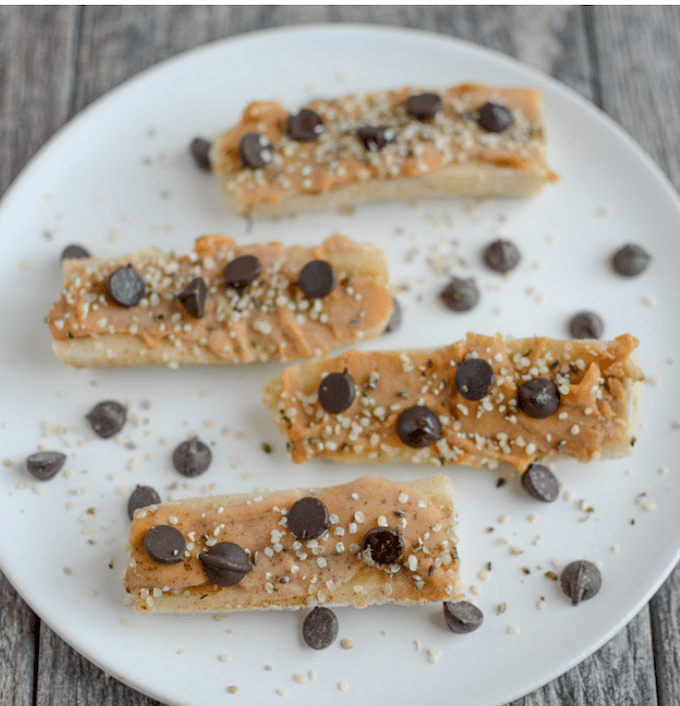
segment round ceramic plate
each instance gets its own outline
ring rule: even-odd
[[[0,207],[1,377],[0,566],[32,608],[78,651],[129,685],[171,705],[223,704],[235,686],[240,703],[257,704],[278,693],[300,703],[377,703],[452,697],[459,706],[501,704],[532,690],[576,664],[622,628],[646,602],[675,565],[680,549],[679,479],[680,435],[675,421],[680,413],[678,278],[680,211],[676,196],[658,170],[617,126],[579,97],[551,79],[505,57],[465,43],[418,32],[356,26],[322,26],[278,30],[238,37],[182,55],[129,81],[80,114],[43,148],[9,191]],[[447,468],[456,490],[463,586],[486,615],[482,629],[464,637],[444,628],[440,607],[339,609],[340,637],[350,641],[319,652],[306,648],[300,638],[301,613],[283,612],[214,616],[135,615],[125,605],[121,578],[126,562],[127,496],[138,482],[155,486],[166,500],[197,495],[343,483],[358,475],[378,473],[403,481],[427,472],[420,467],[290,463],[261,399],[262,386],[284,368],[277,363],[178,369],[71,370],[54,358],[44,316],[60,292],[60,252],[72,241],[103,257],[153,245],[186,253],[197,236],[209,232],[229,233],[242,243],[272,240],[313,243],[337,232],[381,246],[388,254],[392,282],[405,311],[401,330],[361,345],[362,349],[444,345],[468,332],[567,337],[566,322],[576,310],[593,309],[605,319],[605,338],[628,332],[640,337],[639,355],[648,378],[638,441],[629,459],[588,464],[560,463],[553,468],[564,485],[559,500],[546,506],[524,495],[514,472]],[[197,170],[186,148],[194,135],[210,136],[236,122],[248,101],[275,98],[294,110],[309,99],[406,84],[437,88],[467,81],[539,88],[544,92],[550,164],[562,177],[534,200],[441,200],[358,207],[353,213],[326,212],[277,221],[248,222],[228,215],[212,177]],[[600,563],[605,583],[597,597],[574,608],[547,574],[580,557]],[[193,433],[213,446],[211,470],[190,484],[177,475],[169,462],[173,447]],[[115,440],[92,439],[84,416],[98,401],[114,398],[130,406],[129,422]],[[444,309],[436,296],[449,277],[446,270],[478,278],[483,298],[473,312],[457,315]],[[500,236],[514,240],[524,255],[516,274],[506,279],[484,269],[480,247]],[[625,281],[610,270],[609,257],[626,241],[642,243],[654,256],[645,274]],[[24,458],[41,447],[66,451],[66,468],[50,482],[36,483],[25,471]]]

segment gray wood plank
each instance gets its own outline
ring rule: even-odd
[[[652,635],[656,667],[658,702],[660,706],[674,706],[680,703],[680,595],[680,568],[676,568],[664,585],[657,593],[650,603]]]

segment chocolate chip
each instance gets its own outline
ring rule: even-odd
[[[61,256],[61,260],[68,259],[78,259],[87,258],[91,257],[91,256],[88,250],[81,246],[76,244],[70,244],[63,249]]]
[[[318,650],[327,648],[336,640],[338,633],[339,625],[338,620],[335,614],[331,609],[324,607],[316,607],[304,618],[302,629],[302,634],[304,642],[310,647]]]
[[[634,244],[626,244],[615,253],[612,258],[612,264],[614,269],[618,274],[629,277],[636,276],[645,271],[651,259],[651,255],[642,246]]]
[[[179,444],[174,451],[172,457],[172,463],[176,470],[182,475],[188,477],[194,477],[200,475],[206,471],[211,464],[212,456],[211,452],[208,446],[195,437]]]
[[[337,281],[337,277],[334,268],[327,261],[321,260],[315,260],[307,263],[302,269],[298,277],[296,284],[302,291],[305,296],[315,299],[325,297],[336,287]]]
[[[570,563],[564,567],[560,577],[560,585],[563,593],[569,598],[574,606],[583,600],[587,600],[593,597],[599,592],[602,582],[601,574],[599,570],[592,562],[585,560],[578,560]]]
[[[44,481],[48,480],[55,476],[63,466],[66,460],[66,455],[60,452],[52,451],[45,451],[32,454],[27,457],[26,462],[27,469],[32,476],[39,480]]]
[[[109,438],[122,430],[126,420],[126,408],[121,404],[115,401],[107,400],[96,405],[86,416],[94,432],[102,438]]]
[[[227,286],[240,290],[245,288],[257,279],[261,272],[262,267],[261,263],[257,257],[253,255],[243,255],[236,258],[226,265],[223,271],[223,278]]]
[[[393,310],[384,332],[385,333],[391,333],[397,330],[401,327],[402,321],[402,308],[398,300],[394,297],[392,297]]]
[[[550,416],[556,412],[560,404],[560,395],[554,382],[544,378],[535,378],[518,386],[517,403],[520,410],[532,418],[545,418]]]
[[[491,365],[487,362],[478,358],[470,358],[457,366],[455,377],[455,381],[459,392],[465,399],[472,400],[480,400],[488,394],[494,383],[495,379],[495,374]]]
[[[434,93],[412,94],[407,100],[405,105],[406,111],[411,117],[421,121],[427,120],[433,118],[439,110],[441,110],[443,104],[440,96]]]
[[[466,279],[454,277],[445,288],[441,291],[440,296],[443,303],[452,311],[461,312],[467,311],[475,307],[479,301],[480,295],[477,286],[472,278]]]
[[[400,415],[397,422],[397,434],[403,443],[413,448],[425,448],[441,438],[441,426],[437,415],[427,407],[421,405],[417,405],[406,409]]]
[[[321,116],[315,112],[309,109],[302,109],[298,114],[289,116],[284,126],[284,131],[288,134],[291,139],[304,142],[315,142],[324,131],[324,125]]]
[[[482,624],[484,617],[482,611],[474,605],[466,601],[451,602],[446,600],[443,604],[443,612],[445,620],[447,626],[452,632],[461,634],[470,633],[478,629]]]
[[[552,471],[545,466],[537,463],[532,463],[521,476],[521,485],[528,495],[537,500],[544,502],[552,502],[556,500],[559,494],[559,483]]]
[[[364,559],[373,564],[380,566],[390,565],[399,561],[403,555],[404,551],[404,544],[401,531],[399,530],[387,527],[376,527],[369,530],[364,536],[362,544],[362,555]]]
[[[584,311],[576,314],[569,320],[569,331],[572,338],[579,339],[599,339],[602,335],[604,331],[604,323],[601,317],[596,313],[589,311]]]
[[[247,553],[240,545],[230,542],[219,542],[205,552],[199,554],[199,559],[202,563],[207,578],[214,584],[222,586],[232,586],[240,583],[253,568]]]
[[[292,505],[286,517],[288,527],[293,535],[299,539],[313,539],[321,535],[324,531],[330,527],[330,522],[328,508],[322,501],[317,498],[311,496],[307,496],[298,500]]]
[[[511,112],[504,106],[498,103],[489,101],[479,110],[476,121],[481,127],[490,132],[502,132],[509,128],[513,123],[514,119]]]
[[[149,486],[137,485],[129,498],[127,506],[127,512],[130,520],[133,521],[135,511],[150,505],[155,505],[161,503],[161,497],[155,489]]]
[[[273,155],[271,143],[266,137],[257,133],[247,133],[241,140],[239,146],[239,153],[243,167],[260,168],[264,167],[272,161]]]
[[[154,561],[161,564],[173,564],[183,561],[186,544],[185,540],[181,532],[177,529],[169,525],[158,525],[151,528],[146,534],[144,540],[144,549],[148,557]]]
[[[521,255],[517,247],[512,241],[500,239],[498,239],[487,245],[482,254],[484,262],[491,270],[502,273],[510,271],[518,265],[521,259]]]
[[[396,129],[383,126],[360,126],[356,131],[356,135],[363,145],[365,149],[374,152],[382,150],[388,144],[393,142],[396,138]]]
[[[211,142],[204,138],[195,137],[190,144],[190,152],[194,159],[197,166],[202,170],[207,171],[211,171],[210,151],[211,151]]]
[[[195,318],[201,318],[205,315],[205,311],[208,293],[207,287],[202,277],[195,277],[176,297],[182,304],[188,313]]]
[[[106,282],[106,286],[109,296],[117,303],[126,307],[131,307],[137,305],[145,295],[145,284],[143,279],[139,273],[129,264],[126,266],[116,269],[109,275]]]
[[[355,384],[346,367],[342,373],[337,372],[326,375],[322,380],[318,389],[318,400],[322,408],[327,412],[335,414],[341,413],[350,407],[355,397]]]

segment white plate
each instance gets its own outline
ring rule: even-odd
[[[237,685],[240,703],[259,704],[282,688],[297,703],[372,703],[455,695],[456,704],[501,704],[532,690],[583,659],[624,626],[653,594],[677,561],[680,547],[679,431],[672,427],[680,412],[678,284],[680,213],[676,196],[657,169],[618,127],[579,97],[547,77],[509,59],[465,43],[419,32],[337,25],[286,29],[243,36],[189,52],[137,77],[84,111],[43,149],[9,191],[0,209],[2,244],[0,308],[2,318],[0,443],[5,464],[0,475],[0,566],[32,608],[77,650],[128,684],[164,702],[185,706],[224,702],[229,685]],[[640,356],[649,377],[638,444],[629,460],[590,464],[562,463],[554,468],[565,486],[562,498],[547,507],[524,496],[514,473],[497,489],[498,472],[450,468],[457,494],[464,585],[478,587],[477,603],[487,615],[482,629],[466,637],[444,629],[439,608],[339,610],[340,637],[351,639],[354,648],[313,652],[300,643],[298,613],[233,614],[220,622],[209,616],[133,615],[123,604],[127,495],[137,482],[150,483],[167,497],[346,482],[356,474],[379,472],[404,480],[423,472],[416,467],[348,467],[317,462],[298,467],[286,461],[284,447],[260,401],[262,384],[281,370],[279,363],[219,368],[74,371],[54,359],[44,316],[60,289],[59,253],[68,242],[82,243],[98,255],[121,253],[156,244],[184,252],[196,236],[209,231],[230,233],[243,242],[272,239],[310,243],[338,231],[377,243],[389,252],[393,283],[413,282],[401,296],[406,318],[402,329],[363,348],[446,344],[470,331],[564,337],[567,318],[578,309],[595,309],[605,318],[607,338],[629,331],[641,338]],[[324,213],[252,226],[227,215],[213,180],[195,168],[186,148],[195,135],[211,135],[234,122],[250,99],[279,98],[293,110],[309,98],[411,83],[436,88],[467,81],[536,86],[544,91],[551,165],[563,178],[535,200],[478,203],[454,200],[360,207],[353,216]],[[483,299],[473,312],[457,316],[443,309],[435,296],[447,278],[434,274],[427,260],[441,242],[445,257],[456,260],[452,241],[482,285]],[[581,557],[601,562],[605,585],[597,598],[573,608],[545,573]],[[194,483],[169,490],[179,479],[169,463],[170,450],[193,431],[215,445],[212,469]],[[132,419],[117,440],[86,440],[85,412],[107,397],[131,404]],[[482,269],[478,249],[499,234],[515,240],[525,256],[516,276],[507,280]],[[609,271],[608,256],[628,240],[644,244],[655,256],[646,274],[626,281]],[[32,484],[22,461],[42,444],[68,452],[67,470],[48,483]],[[269,456],[260,449],[265,440],[275,448]]]

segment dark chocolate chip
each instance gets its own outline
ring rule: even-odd
[[[424,121],[433,118],[439,110],[441,110],[443,104],[440,96],[434,93],[412,94],[407,100],[405,105],[406,111],[410,116],[418,120]]]
[[[202,318],[205,314],[206,305],[208,293],[207,287],[202,277],[196,277],[177,295],[177,299],[179,300],[190,315],[195,318]]]
[[[645,271],[651,259],[651,255],[642,246],[635,244],[626,244],[615,253],[612,258],[612,264],[614,269],[618,274],[629,277],[636,276]]]
[[[498,103],[489,101],[479,110],[476,121],[481,127],[490,132],[502,132],[509,128],[513,123],[514,119],[511,112],[504,106]]]
[[[199,554],[199,559],[202,563],[206,576],[212,583],[222,586],[232,586],[240,583],[253,568],[247,553],[240,545],[230,542],[220,542],[211,547],[208,551]]]
[[[398,300],[394,297],[392,297],[393,310],[384,332],[385,333],[390,333],[394,332],[400,328],[402,323],[402,308]]]
[[[207,139],[199,137],[195,137],[190,144],[190,152],[194,159],[197,166],[202,170],[207,171],[211,171],[211,163],[210,159],[211,143]]]
[[[239,146],[239,153],[243,167],[260,168],[264,167],[272,161],[273,155],[271,143],[266,137],[257,133],[247,133],[241,140]]]
[[[257,257],[253,255],[243,255],[236,258],[226,265],[223,271],[223,278],[227,287],[232,287],[238,290],[245,288],[257,279],[261,272],[262,267],[261,263]]]
[[[569,320],[569,331],[572,338],[579,339],[599,339],[602,335],[604,331],[604,323],[601,317],[596,313],[589,311],[584,311],[576,314]]]
[[[560,395],[554,382],[544,378],[535,378],[518,386],[517,403],[520,410],[532,418],[545,418],[550,416],[556,412],[560,404]]]
[[[470,633],[478,629],[482,624],[484,617],[482,611],[474,605],[466,601],[461,601],[455,602],[447,601],[443,603],[443,612],[445,620],[447,626],[452,632],[461,634]]]
[[[440,296],[443,303],[452,311],[461,312],[467,311],[475,307],[479,301],[480,295],[477,286],[472,278],[466,279],[454,277],[445,288],[441,291]]]
[[[154,561],[161,564],[173,564],[183,561],[186,544],[185,540],[181,532],[176,528],[169,525],[158,525],[151,528],[146,534],[144,540],[144,549],[147,556]]]
[[[403,443],[413,448],[425,448],[441,438],[441,426],[437,415],[427,407],[421,405],[417,405],[406,409],[400,415],[397,422],[397,433]]]
[[[307,496],[296,501],[290,509],[286,517],[288,527],[293,535],[299,539],[313,539],[321,535],[324,531],[330,527],[330,522],[328,508],[322,501],[317,498],[311,496]]]
[[[396,138],[396,129],[383,126],[360,126],[356,131],[356,135],[363,145],[365,149],[374,152],[382,150],[388,144],[393,142]]]
[[[401,531],[399,530],[387,527],[376,527],[369,530],[364,536],[362,543],[362,554],[363,558],[373,564],[380,566],[390,565],[396,563],[402,558],[404,551],[404,544]]]
[[[66,460],[66,455],[60,452],[52,451],[44,451],[29,455],[26,460],[27,469],[32,476],[39,480],[44,481],[48,480],[55,476],[63,466]]]
[[[574,606],[583,600],[587,600],[593,597],[599,592],[602,583],[602,579],[600,571],[592,562],[585,560],[578,560],[570,563],[563,568],[560,578],[560,585],[563,593],[569,598]]]
[[[127,506],[127,512],[130,520],[133,521],[135,511],[150,505],[155,505],[161,503],[161,497],[155,489],[149,486],[137,485],[129,498]]]
[[[524,490],[534,499],[544,502],[552,502],[557,499],[559,492],[559,483],[552,471],[545,466],[537,463],[532,463],[521,476],[521,483]]]
[[[76,244],[70,244],[63,249],[61,256],[61,260],[68,259],[78,259],[87,258],[91,257],[91,256],[88,250],[81,246]]]
[[[337,372],[326,375],[322,380],[318,389],[318,400],[322,408],[327,412],[335,414],[341,413],[350,407],[355,397],[355,384],[346,367],[342,373]]]
[[[512,241],[500,239],[498,239],[487,245],[482,254],[484,263],[492,270],[501,273],[505,273],[514,269],[519,263],[521,259],[521,255],[517,247]]]
[[[117,303],[126,307],[131,307],[137,305],[145,295],[145,284],[143,279],[139,273],[129,264],[126,266],[116,269],[107,278],[106,286],[109,296]]]
[[[324,297],[331,293],[336,286],[337,282],[337,277],[334,269],[331,264],[323,260],[315,260],[307,263],[301,270],[296,283],[306,297],[315,299]]]
[[[124,426],[126,419],[126,407],[116,401],[108,400],[96,405],[86,416],[94,432],[102,438],[108,438],[119,432]]]
[[[324,125],[321,116],[315,112],[309,109],[302,109],[298,114],[289,116],[284,126],[284,131],[288,134],[291,139],[304,142],[315,142],[324,131]]]
[[[305,643],[310,647],[318,650],[328,648],[336,639],[338,634],[339,626],[338,620],[335,614],[331,609],[324,607],[316,607],[304,618],[302,629],[302,635]]]
[[[180,474],[187,477],[194,477],[200,475],[206,471],[211,464],[212,456],[211,452],[208,446],[195,437],[178,445],[173,453],[172,460],[173,465]]]
[[[457,366],[455,377],[455,381],[459,392],[465,399],[472,400],[480,400],[488,394],[494,384],[495,378],[495,374],[491,365],[487,362],[478,358],[471,358],[464,361]]]

